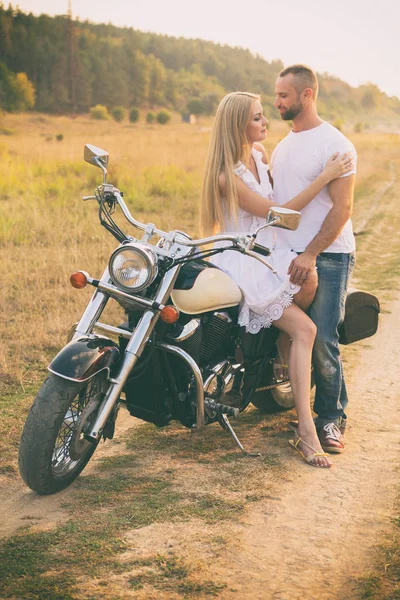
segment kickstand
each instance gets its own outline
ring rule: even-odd
[[[227,415],[222,413],[218,415],[218,421],[221,426],[224,430],[228,431],[237,445],[246,456],[253,457],[258,457],[262,455],[259,453],[250,453],[246,451],[237,436],[234,430],[231,425]]]

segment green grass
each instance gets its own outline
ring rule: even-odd
[[[178,593],[180,598],[191,598],[213,596],[218,596],[221,591],[226,587],[226,584],[220,584],[207,580],[199,582],[190,580],[190,576],[194,571],[194,567],[189,567],[182,559],[172,556],[159,555],[149,560],[140,560],[132,562],[132,566],[147,567],[148,571],[129,579],[130,586],[134,589],[139,589],[149,585],[156,589]]]
[[[57,532],[27,533],[10,538],[0,546],[0,593],[3,597],[11,597],[29,599],[68,600],[74,598],[68,590],[75,579],[67,571],[55,572],[59,559],[54,551],[60,539]],[[47,573],[53,568],[54,573]]]
[[[30,406],[39,386],[39,377],[44,379],[44,372],[40,366],[30,365],[30,369],[26,370],[18,385],[8,382],[0,383],[0,474],[17,474],[17,453],[20,435]]]

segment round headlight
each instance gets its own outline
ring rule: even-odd
[[[149,286],[154,280],[157,275],[158,270],[157,265],[157,256],[148,248],[144,246],[130,244],[129,246],[125,246],[118,249],[110,256],[109,267],[110,276],[114,284],[119,287],[128,292],[137,292],[142,290]]]

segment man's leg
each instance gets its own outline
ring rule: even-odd
[[[348,401],[338,340],[338,328],[344,317],[346,295],[349,280],[354,267],[354,256],[350,254],[340,254],[324,253],[317,258],[318,278],[319,283],[315,299],[309,310],[309,315],[317,326],[317,337],[314,345],[313,360],[316,391],[314,410],[317,414],[316,425],[319,430],[332,422],[339,427],[346,416],[344,411],[347,405]]]

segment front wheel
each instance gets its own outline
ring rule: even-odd
[[[98,373],[88,381],[81,383],[69,381],[52,374],[45,380],[35,399],[27,418],[21,439],[19,451],[19,467],[22,478],[32,490],[40,494],[50,494],[62,490],[75,480],[91,458],[98,444],[86,440],[83,436],[93,423],[98,409],[107,389],[107,372],[103,371]]]

